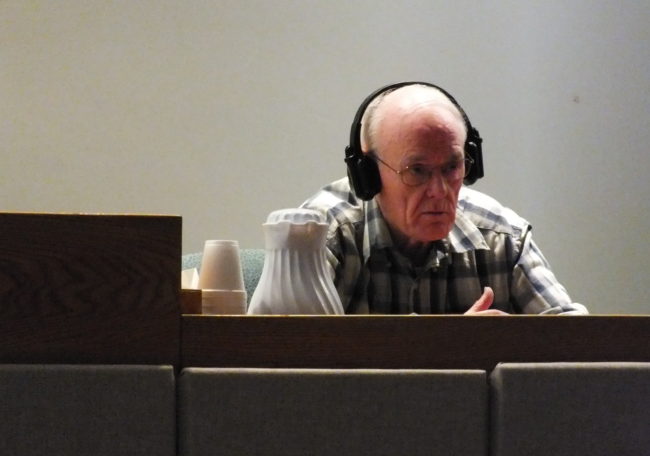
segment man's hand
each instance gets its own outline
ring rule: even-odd
[[[489,316],[510,315],[500,310],[494,309],[489,309],[493,302],[494,298],[494,294],[493,290],[489,287],[485,287],[482,295],[472,306],[464,315],[483,316]]]

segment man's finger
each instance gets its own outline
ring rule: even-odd
[[[466,314],[478,312],[486,310],[492,305],[494,298],[494,293],[491,287],[485,287],[483,293],[480,297],[472,306],[466,313]]]

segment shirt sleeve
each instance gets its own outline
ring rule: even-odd
[[[361,272],[362,268],[362,256],[359,251],[359,247],[355,241],[354,231],[347,225],[339,225],[335,231],[333,236],[328,239],[326,255],[335,286],[339,295],[344,311],[349,313],[351,303],[362,290]]]
[[[532,238],[532,233],[529,228],[523,235],[521,245],[521,251],[518,259],[514,267],[511,291],[511,295],[519,307],[521,312],[527,314],[552,314],[575,315],[587,315],[588,311],[584,305],[572,302],[565,288],[560,284],[551,270],[549,264]]]

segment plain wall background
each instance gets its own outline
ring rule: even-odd
[[[0,0],[0,211],[132,212],[181,214],[184,220],[184,253],[201,251],[205,239],[238,239],[242,247],[264,247],[261,226],[271,210],[297,206],[322,185],[344,175],[343,153],[354,111],[366,95],[383,84],[403,80],[424,80],[439,84],[455,95],[484,139],[486,177],[475,185],[532,221],[536,240],[575,301],[585,303],[593,313],[650,313],[647,285],[650,268],[649,221],[650,2],[637,0],[443,1],[188,0],[183,2],[167,0]]]

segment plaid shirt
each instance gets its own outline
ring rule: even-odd
[[[529,223],[485,194],[465,187],[461,188],[454,227],[445,239],[431,243],[428,259],[422,267],[416,267],[395,248],[387,225],[374,199],[366,202],[360,200],[350,191],[348,179],[344,178],[325,187],[300,207],[324,211],[330,225],[327,241],[327,255],[337,290],[347,314],[370,313],[393,314],[435,314],[464,313],[481,296],[484,286],[490,286],[496,295],[492,307],[510,313],[545,314],[587,314],[586,307],[572,302],[564,287],[558,282],[541,252],[533,241]]]

